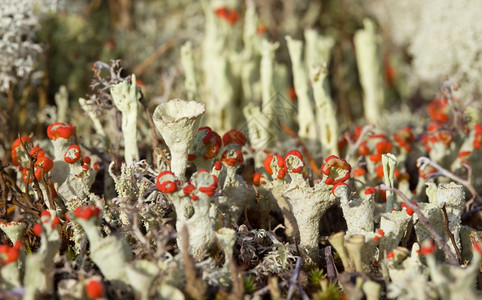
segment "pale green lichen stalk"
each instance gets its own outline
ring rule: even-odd
[[[370,123],[377,124],[385,103],[385,97],[383,87],[383,83],[382,70],[380,58],[380,38],[376,32],[375,25],[373,21],[369,19],[364,19],[364,29],[358,30],[355,34],[354,41],[355,45],[358,70],[360,77],[360,81],[364,92],[363,103],[365,119]]]
[[[397,165],[397,159],[394,154],[389,153],[387,154],[382,154],[382,162],[384,174],[384,180],[386,185],[390,187],[394,187],[395,183],[395,179],[394,172]],[[396,202],[395,198],[395,194],[391,191],[386,191],[386,212],[391,212],[394,207],[395,202]]]
[[[133,73],[130,80],[125,80],[117,84],[112,86],[110,90],[114,104],[122,114],[122,131],[124,138],[125,153],[124,154],[126,163],[130,164],[134,161],[139,161],[139,154],[137,146],[137,126],[138,102],[141,96],[136,83],[136,77]]]
[[[181,62],[184,70],[185,76],[185,86],[187,93],[188,99],[198,99],[199,97],[198,85],[196,75],[194,60],[193,48],[192,43],[188,41],[181,48]]]
[[[312,101],[309,96],[308,76],[307,75],[302,62],[302,50],[303,46],[301,41],[292,39],[289,35],[286,39],[292,65],[292,71],[294,78],[294,86],[298,100],[298,119],[299,129],[298,134],[301,138],[309,143],[310,146],[318,140],[318,136],[315,116],[312,107],[313,106]]]
[[[290,212],[295,219],[299,237],[300,245],[307,253],[311,260],[317,262],[321,261],[318,249],[319,241],[319,224],[323,215],[330,206],[334,205],[336,201],[335,196],[331,193],[332,187],[321,182],[312,187],[303,179],[302,174],[291,170],[301,167],[302,168],[304,164],[300,158],[294,155],[287,155],[286,162],[292,182],[284,189],[282,196],[288,201]],[[288,210],[283,210],[284,215],[288,214]]]
[[[436,287],[438,293],[438,297],[443,300],[456,299],[479,299],[478,291],[474,289],[479,271],[482,253],[480,244],[474,244],[472,261],[464,268],[447,265],[441,265],[437,263],[435,254],[433,251],[426,254],[426,261],[432,281]],[[433,244],[427,240],[426,242],[422,244],[422,248],[431,248]]]
[[[178,99],[173,99],[156,107],[153,116],[154,123],[158,131],[162,136],[171,153],[171,158],[170,165],[171,169],[177,177],[184,179],[187,165],[189,149],[194,138],[202,116],[205,112],[205,108],[204,104],[193,101],[189,101]]]
[[[313,90],[316,107],[316,119],[319,131],[320,138],[319,138],[323,152],[338,155],[338,122],[336,118],[336,113],[333,101],[329,93],[327,78],[327,71],[326,64],[323,66],[313,66],[311,70],[310,76],[313,87]]]
[[[263,114],[268,120],[268,124],[277,124],[276,123],[277,110],[280,108],[280,99],[275,97],[274,82],[274,59],[276,50],[279,48],[279,43],[271,43],[264,39],[261,41],[261,47],[260,51],[262,55],[260,67],[262,94],[262,110]],[[264,147],[268,148],[275,146],[278,139],[276,132],[270,132],[269,142],[265,143]],[[267,128],[269,129],[274,127],[272,125]]]
[[[25,266],[26,270],[24,279],[25,289],[24,299],[29,300],[36,299],[36,293],[38,292],[43,293],[52,291],[54,286],[54,277],[50,275],[55,271],[55,264],[54,260],[58,253],[61,241],[57,227],[54,225],[54,221],[57,218],[54,211],[50,211],[44,213],[40,219],[41,223],[41,245],[37,252],[26,257]]]

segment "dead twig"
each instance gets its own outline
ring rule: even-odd
[[[6,214],[7,210],[8,193],[9,193],[8,189],[3,176],[4,171],[3,170],[4,166],[0,166],[1,173],[0,174],[0,185],[2,196],[2,206],[0,212],[0,218],[4,218]]]
[[[333,258],[331,246],[327,246],[324,248],[326,267],[327,265],[327,278],[331,281],[336,281],[338,276],[338,273],[334,262],[334,258]]]
[[[298,290],[299,293],[303,300],[308,299],[310,298],[307,295],[304,291],[301,285],[298,280],[301,269],[303,259],[299,256],[297,258],[296,266],[293,274],[289,282],[289,288],[288,295],[286,299],[289,300],[292,298],[294,291],[295,285]]]
[[[452,233],[450,230],[449,226],[449,222],[447,213],[446,208],[446,204],[444,203],[442,207],[442,211],[444,216],[444,224],[445,230],[449,237],[455,250],[457,257],[459,263],[462,263],[462,260],[461,253],[458,247],[457,246],[454,235]]]
[[[165,43],[159,46],[154,53],[153,53],[143,61],[135,67],[134,66],[133,73],[137,76],[139,76],[147,69],[165,52],[174,46],[175,42],[175,39],[176,38],[172,37]]]
[[[287,296],[287,300],[289,300],[292,298],[294,291],[296,285],[298,281],[299,274],[301,270],[301,265],[302,259],[299,255],[297,258],[296,265],[294,272],[290,280],[289,285],[288,295]]]
[[[43,206],[44,202],[44,198],[38,181],[34,174],[34,166],[37,160],[37,157],[33,157],[30,153],[25,144],[19,135],[19,139],[22,147],[26,154],[29,160],[29,165],[27,175],[26,194],[28,194],[28,188],[31,176],[35,192],[37,193],[38,201]],[[32,203],[28,203],[33,207],[35,207]],[[53,205],[51,209],[55,209],[55,205]]]
[[[267,293],[271,290],[270,284],[268,284],[268,285],[258,290],[254,293],[253,294],[254,298],[256,296],[261,296]],[[290,283],[289,282],[288,280],[285,280],[278,284],[277,288],[281,288],[286,286]]]

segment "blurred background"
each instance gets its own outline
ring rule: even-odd
[[[197,1],[179,0],[3,0],[0,6],[0,157],[6,162],[11,143],[17,136],[33,134],[39,139],[45,136],[45,127],[57,120],[56,96],[66,98],[69,104],[66,121],[78,127],[77,132],[88,138],[92,129],[82,130],[85,111],[79,108],[79,99],[92,97],[93,64],[98,60],[110,64],[112,59],[121,59],[121,76],[135,74],[150,110],[166,99],[187,97],[183,69],[180,62],[180,48],[187,40],[192,43],[194,61],[200,78],[211,75],[202,73],[203,42],[206,32],[207,7],[227,7],[237,14],[230,30],[231,50],[243,50],[243,22],[247,2],[234,0]],[[481,89],[480,78],[482,71],[482,24],[479,20],[482,8],[476,1],[418,1],[298,0],[254,0],[258,23],[257,31],[269,41],[280,43],[275,59],[277,63],[291,66],[285,36],[302,39],[304,29],[311,28],[336,40],[329,65],[329,83],[341,129],[345,130],[355,124],[363,123],[362,93],[359,81],[353,39],[355,32],[363,27],[363,18],[370,17],[376,22],[381,41],[380,58],[382,63],[387,102],[394,111],[403,105],[410,111],[415,111],[434,97],[443,80],[448,77],[458,81],[463,87],[460,97],[477,99]],[[100,116],[116,109],[106,101],[93,112]]]

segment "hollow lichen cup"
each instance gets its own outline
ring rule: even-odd
[[[179,179],[185,179],[185,174],[188,158],[188,153],[193,140],[201,118],[205,111],[204,104],[194,101],[189,101],[178,99],[173,99],[156,107],[153,116],[153,120],[156,127],[162,136],[171,153],[171,170]]]

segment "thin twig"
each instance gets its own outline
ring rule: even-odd
[[[448,245],[445,241],[437,232],[430,223],[429,221],[423,214],[418,206],[411,203],[408,197],[402,192],[396,188],[393,188],[382,184],[377,187],[382,190],[388,190],[393,192],[403,199],[404,203],[417,214],[418,218],[422,222],[433,237],[439,248],[443,250],[451,265],[460,266],[455,256]]]
[[[153,53],[133,69],[133,73],[137,76],[139,76],[149,67],[165,52],[174,46],[175,39],[176,38],[172,37],[165,43],[159,46],[154,53]]]
[[[37,217],[41,216],[39,212],[32,209],[26,206],[18,200],[14,198],[12,198],[12,202],[17,206],[29,213]]]
[[[270,290],[270,289],[269,285],[266,286],[258,290],[254,293],[253,292],[253,297],[257,296],[261,296],[269,292]],[[277,285],[281,288],[286,286],[289,285],[290,281],[289,280],[285,280],[280,283]]]
[[[333,257],[332,252],[331,246],[327,246],[324,248],[326,267],[327,265],[327,278],[331,281],[335,281],[337,280],[338,272],[337,272]]]
[[[462,263],[462,260],[461,253],[458,247],[454,236],[450,230],[449,226],[449,222],[447,213],[446,208],[446,204],[444,203],[442,207],[442,211],[444,216],[444,224],[445,230],[449,237],[455,250],[457,257],[459,263]]]
[[[149,240],[143,235],[139,228],[139,224],[138,219],[139,215],[137,211],[135,212],[133,212],[131,216],[132,218],[132,223],[131,227],[132,231],[137,239],[147,248],[147,253],[150,253],[151,248]]]
[[[301,284],[298,281],[297,286],[298,290],[302,300],[308,300],[310,299],[306,293],[303,289]]]
[[[481,198],[480,196],[474,187],[471,182],[471,178],[464,179],[455,175],[451,172],[445,169],[429,158],[421,156],[417,160],[417,167],[422,170],[426,167],[430,166],[437,170],[441,175],[446,177],[466,187],[472,195],[475,201],[479,201],[480,203]]]
[[[283,124],[280,124],[283,131],[284,131],[289,135],[296,140],[299,146],[301,147],[304,154],[307,159],[312,170],[319,178],[320,178],[324,177],[317,165],[311,153],[303,142],[296,133],[287,126]]]
[[[302,259],[299,255],[297,258],[296,265],[294,272],[290,280],[289,291],[288,290],[287,300],[289,300],[292,298],[294,291],[295,287],[298,282],[299,272],[300,274],[301,268]]]
[[[4,178],[10,186],[12,188],[19,194],[25,197],[26,196],[30,197],[29,196],[28,194],[24,194],[24,193],[17,185],[15,181],[9,174],[2,170],[2,172],[4,176]]]
[[[27,181],[26,186],[28,187],[30,179],[31,176],[32,178],[34,188],[37,194],[38,200],[41,203],[42,207],[44,203],[43,194],[40,188],[39,183],[36,177],[35,176],[34,170],[34,166],[37,160],[37,157],[33,157],[29,152],[25,144],[22,140],[20,136],[19,135],[19,140],[21,144],[23,149],[29,160],[29,164],[27,176]],[[26,193],[29,193],[27,188]],[[40,173],[43,174],[43,172]]]
[[[1,170],[0,177],[0,184],[2,195],[2,207],[0,211],[0,218],[3,218],[5,215],[7,211],[7,207],[8,193],[7,187],[3,176],[4,171],[3,170],[3,166],[0,166]]]
[[[414,222],[410,221],[407,226],[407,229],[405,230],[405,234],[402,238],[401,242],[401,246],[407,248],[407,244],[410,239],[411,234],[412,230],[415,225]]]

